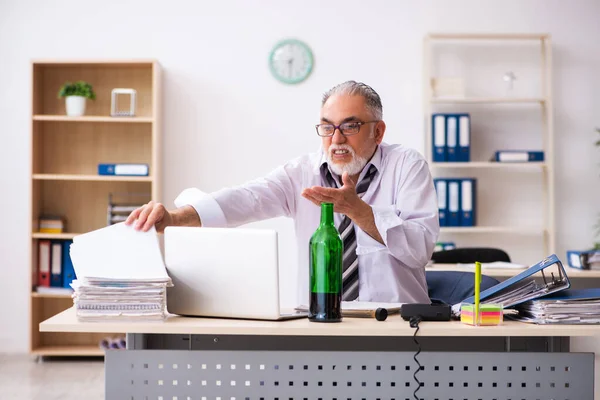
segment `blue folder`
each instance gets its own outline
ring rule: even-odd
[[[494,157],[494,161],[499,162],[544,162],[544,151],[511,150],[500,150],[495,152]]]
[[[458,150],[457,161],[462,162],[470,162],[470,142],[471,138],[470,129],[470,114],[457,114],[458,120]]]
[[[446,119],[445,114],[433,114],[431,122],[432,126],[432,147],[433,153],[432,157],[434,162],[447,162],[446,130]]]
[[[460,226],[461,193],[460,192],[461,187],[461,183],[459,179],[447,179],[447,203],[446,226],[456,227]]]
[[[600,288],[585,288],[581,289],[567,289],[554,293],[548,295],[543,297],[535,300],[546,301],[560,301],[583,300],[596,300],[600,299]]]
[[[461,187],[460,190],[460,213],[461,211],[460,222],[460,226],[475,226],[476,222],[475,215],[476,217],[476,179],[472,178],[464,178],[460,180]]]
[[[70,284],[72,280],[76,279],[76,275],[73,266],[70,255],[70,245],[72,244],[72,240],[65,240],[62,244],[62,265],[63,279],[62,283],[64,288],[71,288]]]
[[[51,240],[51,250],[50,273],[51,271],[50,280],[50,287],[62,287],[63,283],[62,272],[62,256],[63,258],[62,249],[62,245],[61,241],[57,240]]]
[[[439,226],[447,226],[447,194],[448,196],[447,188],[447,180],[443,178],[435,178],[434,181],[438,202]]]
[[[575,250],[567,250],[567,265],[572,268],[585,270],[590,269],[590,265],[589,260],[593,255],[598,254],[600,255],[600,250],[596,250],[592,249],[592,250],[579,251]]]
[[[447,157],[447,162],[455,162],[459,161],[459,120],[457,114],[449,114],[446,118],[446,135]]]
[[[504,308],[512,307],[523,302],[540,298],[549,294],[561,291],[570,288],[570,283],[562,263],[555,254],[553,254],[515,276],[504,281],[480,293],[480,302],[493,303],[501,296],[509,296],[507,300],[502,302]],[[541,272],[543,278],[541,282],[536,282],[532,288],[526,292],[523,296],[510,298],[511,292],[533,281],[534,275]],[[463,303],[474,303],[474,296],[464,299]],[[557,269],[556,275],[552,271],[548,268],[556,265]]]

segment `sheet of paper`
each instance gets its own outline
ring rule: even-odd
[[[146,232],[135,230],[132,226],[128,226],[123,223],[119,223],[74,237],[71,252],[74,268],[78,279],[91,278],[100,278],[106,280],[164,281],[169,279],[163,259],[155,227]]]

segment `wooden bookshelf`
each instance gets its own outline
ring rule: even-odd
[[[532,264],[556,251],[554,140],[552,81],[552,47],[550,35],[543,33],[429,33],[424,39],[423,64],[424,151],[434,178],[473,178],[477,180],[475,210],[478,227],[442,227],[439,241],[444,242],[455,242],[458,247],[486,246],[503,248],[516,263]],[[471,162],[433,162],[432,117],[434,113],[467,113],[471,114],[470,127]],[[494,83],[489,72],[497,73],[496,65],[519,71],[527,71],[526,90],[510,93]],[[544,151],[544,162],[501,163],[488,161],[497,149],[532,149]],[[442,78],[462,78],[464,96],[436,97],[433,81]],[[514,125],[530,123],[519,137],[498,122],[502,120],[511,121]],[[502,147],[498,147],[501,141],[496,139],[504,134],[507,138]],[[533,212],[528,216],[522,207],[529,207]],[[525,254],[527,258],[515,257],[515,253]],[[501,195],[508,192],[515,194],[511,197]],[[525,59],[524,54],[536,56]],[[493,190],[498,196],[489,195]],[[494,58],[485,58],[494,53]],[[534,187],[535,193],[529,192]]]
[[[55,334],[38,331],[40,322],[72,306],[73,302],[71,295],[36,293],[39,240],[61,241],[70,240],[77,235],[107,226],[108,194],[138,193],[141,204],[151,200],[160,201],[160,156],[159,145],[161,141],[160,124],[160,65],[154,60],[121,61],[117,60],[34,60],[32,64],[31,173],[31,219],[30,250],[31,282],[30,353],[41,356],[100,356],[104,354],[98,342],[108,334],[65,333]],[[65,100],[56,98],[58,91],[66,81],[89,81],[96,94],[96,100],[86,100],[85,116],[71,117],[66,115]],[[137,92],[135,117],[110,117],[112,88],[134,88]],[[99,163],[141,163],[149,165],[150,176],[98,176]],[[64,217],[66,226],[63,233],[42,233],[38,231],[38,219],[45,215],[58,215]]]

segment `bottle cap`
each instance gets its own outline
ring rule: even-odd
[[[383,308],[377,308],[375,312],[375,316],[376,320],[381,321],[385,321],[388,315],[387,309]]]

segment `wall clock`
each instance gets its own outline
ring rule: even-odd
[[[304,43],[295,39],[286,39],[276,44],[272,50],[269,57],[269,65],[271,72],[275,78],[284,83],[291,84],[296,84],[305,80],[310,74],[313,68],[313,54],[309,47]]]

